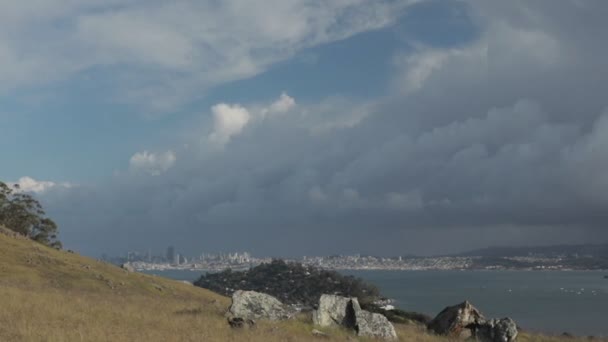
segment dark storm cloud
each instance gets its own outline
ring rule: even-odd
[[[94,253],[176,244],[189,251],[247,249],[259,254],[319,254],[360,251],[380,254],[439,253],[492,244],[523,244],[569,242],[597,242],[607,238],[608,207],[608,117],[606,91],[608,47],[602,42],[608,32],[608,24],[604,19],[608,5],[601,1],[469,1],[471,14],[481,31],[478,40],[469,45],[446,49],[420,47],[417,51],[395,57],[395,75],[390,95],[370,104],[347,99],[330,99],[318,105],[296,105],[278,115],[260,115],[271,106],[252,105],[242,108],[250,114],[221,127],[229,137],[224,146],[212,146],[210,122],[201,125],[199,137],[188,140],[188,147],[175,151],[176,163],[157,177],[134,169],[101,186],[75,188],[64,192],[49,192],[45,199],[62,225],[65,242]]]

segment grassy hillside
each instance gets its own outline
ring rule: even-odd
[[[240,341],[310,341],[315,339],[311,334],[312,326],[306,317],[291,321],[278,323],[262,322],[253,330],[235,331],[228,327],[224,315],[230,303],[229,299],[200,288],[172,280],[136,273],[129,273],[117,267],[72,253],[50,249],[27,239],[8,236],[4,229],[0,227],[0,341]],[[420,327],[413,325],[398,325],[397,329],[402,341],[448,341],[442,338],[429,335]],[[355,336],[345,331],[324,329],[332,336],[331,341],[351,341]],[[536,336],[524,336],[521,341],[559,341],[559,339]]]

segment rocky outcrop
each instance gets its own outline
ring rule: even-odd
[[[384,315],[373,313],[363,310],[356,312],[356,324],[355,329],[357,332],[358,336],[367,337],[387,339],[392,340],[397,338],[396,332],[393,326]]]
[[[253,320],[260,319],[275,320],[283,320],[291,318],[296,313],[291,308],[284,304],[274,297],[266,294],[253,291],[243,291],[239,290],[234,293],[232,297],[232,304],[229,310],[230,314],[234,317]]]
[[[454,337],[460,337],[465,332],[469,333],[472,337],[481,342],[515,342],[518,332],[516,323],[510,318],[494,319],[486,320],[480,311],[467,301],[460,304],[448,307],[438,314],[428,325],[428,329],[438,334]]]
[[[436,316],[428,325],[428,329],[440,335],[444,335],[454,337],[458,337],[470,325],[482,324],[486,320],[478,309],[477,309],[467,301],[464,302],[453,306],[447,307]]]
[[[127,271],[128,272],[136,272],[135,268],[129,263],[125,263],[121,265],[121,268]]]
[[[332,295],[322,295],[319,301],[319,308],[313,312],[313,324],[324,327],[335,326],[339,326],[355,330],[359,336],[388,339],[396,339],[397,335],[393,326],[386,317],[380,314],[369,312],[361,309],[357,298],[351,298]]]
[[[356,320],[356,312],[361,311],[361,309],[357,298],[351,298],[325,294],[320,297],[318,309],[313,312],[313,324],[323,327],[336,326],[341,326],[353,329],[355,328]]]
[[[493,319],[471,326],[474,336],[481,342],[512,342],[516,340],[518,333],[517,326],[514,320],[510,318],[503,318],[501,319]]]

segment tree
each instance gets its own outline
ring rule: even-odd
[[[11,230],[28,237],[35,241],[54,248],[61,249],[61,243],[57,237],[58,228],[54,221],[47,217],[40,203],[30,194],[20,191],[19,187],[16,183],[13,188],[0,181],[0,224]]]

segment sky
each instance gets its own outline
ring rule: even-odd
[[[482,247],[608,242],[608,37],[608,3],[602,0],[264,0],[183,0],[168,3],[154,0],[37,0],[0,2],[0,181],[19,184],[38,198],[59,226],[63,246],[91,256],[151,250],[160,255],[170,244],[185,255],[225,251],[247,251],[259,256],[291,256],[336,254],[417,255],[447,254]]]

